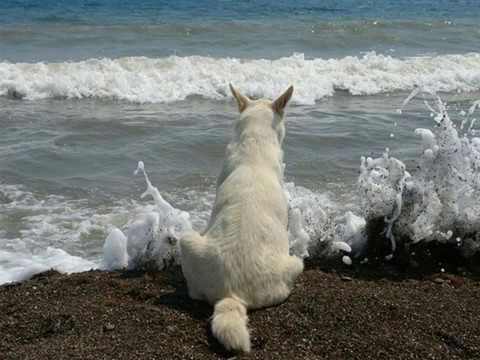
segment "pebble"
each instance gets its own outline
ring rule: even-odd
[[[115,326],[115,325],[109,322],[104,325],[104,330],[106,331],[110,331],[114,330]]]

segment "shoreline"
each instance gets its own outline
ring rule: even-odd
[[[210,359],[235,357],[241,359],[287,359],[298,358],[321,359],[416,359],[465,359],[480,358],[480,334],[477,329],[480,318],[480,282],[478,276],[443,273],[416,275],[374,270],[357,272],[353,269],[322,270],[314,264],[308,264],[306,270],[300,277],[290,298],[279,306],[249,312],[252,341],[252,353],[245,355],[227,353],[210,334],[208,320],[214,310],[207,304],[189,299],[180,269],[175,267],[162,272],[104,272],[96,270],[66,275],[51,271],[39,274],[24,283],[0,285],[0,352],[4,359],[45,359],[49,358],[90,359]]]

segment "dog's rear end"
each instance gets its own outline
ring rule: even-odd
[[[191,297],[208,301],[216,306],[212,320],[212,333],[228,349],[248,352],[250,348],[246,309],[268,306],[284,301],[288,297],[295,279],[303,269],[303,261],[289,255],[287,227],[287,202],[283,188],[282,157],[281,145],[285,134],[283,112],[293,92],[292,86],[274,102],[263,100],[250,100],[231,87],[232,93],[238,103],[240,118],[236,121],[234,137],[227,148],[225,162],[217,183],[217,195],[209,224],[204,234],[190,234],[180,243],[182,251],[182,265]]]

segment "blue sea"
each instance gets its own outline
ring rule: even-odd
[[[144,189],[143,179],[132,174],[139,160],[143,160],[151,180],[171,204],[190,212],[194,226],[201,230],[208,218],[215,191],[214,185],[237,111],[227,87],[230,82],[248,96],[275,98],[292,83],[296,89],[287,116],[287,135],[285,145],[286,180],[338,213],[357,209],[357,176],[361,156],[379,156],[387,149],[414,170],[423,149],[413,130],[435,126],[423,100],[414,100],[398,112],[411,90],[440,95],[447,102],[451,118],[459,123],[480,95],[480,2],[476,0],[277,1],[265,0],[236,1],[42,0],[2,0],[0,10],[0,283],[13,281],[52,267],[68,272],[101,266],[103,241],[113,225],[121,228],[150,202],[139,197]]]

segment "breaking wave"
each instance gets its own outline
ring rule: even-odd
[[[0,95],[31,100],[51,98],[64,98],[75,99],[90,98],[111,99],[143,103],[164,103],[184,100],[190,96],[200,96],[210,99],[221,100],[229,97],[228,85],[230,81],[249,96],[273,98],[291,84],[297,86],[293,101],[300,104],[311,104],[324,97],[334,95],[336,90],[346,91],[352,95],[368,95],[411,90],[417,86],[429,92],[464,92],[480,90],[480,54],[451,55],[397,58],[371,52],[359,57],[351,56],[338,59],[306,59],[302,53],[274,60],[259,59],[219,58],[197,56],[156,58],[136,57],[93,59],[76,62],[48,63],[18,63],[0,62]]]

